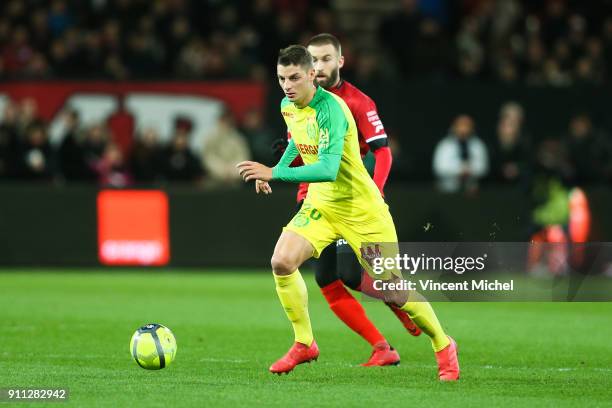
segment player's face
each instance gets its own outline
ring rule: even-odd
[[[340,56],[334,46],[330,44],[323,45],[312,45],[308,46],[308,51],[312,54],[316,76],[316,80],[319,85],[325,88],[329,88],[335,86],[339,80],[339,71],[344,63],[344,58]]]
[[[279,64],[277,67],[277,75],[279,83],[283,91],[289,100],[295,103],[299,106],[303,106],[308,103],[307,99],[312,96],[314,89],[314,82],[315,72],[312,68],[307,70],[303,67],[294,65],[284,66]]]

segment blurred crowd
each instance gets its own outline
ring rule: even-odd
[[[609,80],[612,67],[612,0],[398,0],[397,10],[379,17],[375,46],[360,44],[341,31],[340,20],[331,0],[247,0],[225,1],[173,0],[5,0],[0,5],[0,78],[187,78],[210,79],[243,78],[266,81],[278,49],[292,43],[303,43],[315,33],[330,32],[341,38],[347,58],[344,76],[362,81],[373,80],[381,76],[399,76],[439,80],[461,78],[541,85],[599,84]],[[378,63],[385,56],[385,64]]]
[[[380,42],[397,61],[399,70],[405,76],[429,77],[433,79],[458,78],[499,81],[505,83],[523,83],[534,86],[568,86],[574,84],[600,84],[609,80],[612,67],[612,1],[546,0],[469,0],[457,1],[435,0],[401,0],[401,10],[384,19],[380,26]]]
[[[588,112],[576,112],[569,120],[566,133],[561,136],[535,139],[525,127],[525,113],[523,107],[515,102],[507,102],[500,108],[495,134],[485,138],[477,136],[475,120],[468,115],[462,114],[454,118],[448,134],[439,141],[433,153],[432,166],[438,189],[444,193],[461,193],[468,196],[476,196],[482,184],[494,184],[516,189],[524,198],[523,202],[507,203],[520,213],[525,208],[521,205],[528,204],[529,212],[526,216],[526,234],[531,242],[566,243],[581,243],[587,241],[591,231],[591,217],[588,191],[590,186],[612,186],[612,146],[610,135],[595,124]],[[557,245],[542,251],[537,249],[530,254],[529,273],[541,273],[539,265],[544,258],[541,252],[549,252],[547,274],[566,274],[570,266],[582,265],[584,254],[579,246],[573,249],[569,259],[564,245]]]
[[[191,143],[193,125],[188,118],[176,117],[171,135],[159,135],[155,127],[137,130],[129,147],[118,145],[108,125],[104,123],[84,124],[75,110],[63,112],[62,135],[52,142],[49,135],[49,125],[40,119],[35,100],[27,98],[16,102],[8,101],[0,119],[0,180],[36,180],[46,182],[89,182],[105,186],[124,187],[136,184],[180,182],[202,185],[239,185],[241,180],[235,169],[236,162],[253,159],[270,165],[276,161],[273,145],[278,138],[276,132],[267,126],[261,111],[252,108],[238,123],[229,111],[224,111],[198,151]],[[432,172],[441,191],[449,192],[475,192],[483,182],[529,189],[537,177],[543,174],[554,174],[563,184],[580,186],[612,184],[612,137],[595,123],[588,112],[578,112],[568,120],[566,134],[552,138],[534,138],[525,127],[525,113],[522,106],[514,101],[501,106],[495,133],[479,137],[474,119],[470,115],[460,114],[451,122],[449,133],[440,139],[432,154]],[[401,148],[395,145],[400,141],[392,139],[391,144],[397,166],[401,166]],[[400,181],[401,177],[396,174],[393,180]]]
[[[534,140],[524,125],[525,112],[522,106],[515,102],[507,102],[501,107],[495,133],[492,137],[482,138],[477,135],[475,121],[467,114],[458,115],[451,124],[449,133],[439,141],[433,153],[432,168],[440,190],[446,192],[476,192],[482,182],[487,182],[520,188],[524,191],[533,190],[541,178],[554,179],[566,187],[600,185],[612,185],[612,137],[598,126],[587,112],[578,112],[570,118],[565,136]]]
[[[142,78],[206,78],[213,79],[236,78],[265,79],[264,66],[274,63],[278,49],[303,40],[306,25],[314,30],[332,30],[329,6],[326,1],[308,0],[205,1],[190,0],[7,0],[0,3],[0,77],[55,78],[107,78],[111,79]]]
[[[230,112],[226,111],[220,116],[212,130],[205,138],[201,151],[196,151],[190,145],[192,125],[188,118],[176,117],[171,135],[162,138],[154,128],[146,128],[134,134],[133,144],[127,148],[117,144],[110,128],[104,123],[84,124],[76,111],[63,112],[63,133],[60,138],[52,143],[49,136],[49,125],[39,118],[36,101],[27,98],[17,102],[10,102],[6,104],[0,123],[0,181],[36,181],[50,183],[88,183],[120,188],[136,184],[187,183],[200,186],[239,185],[242,180],[235,169],[235,164],[240,161],[252,159],[268,163],[273,160],[272,143],[275,137],[272,131],[265,126],[261,112],[255,109],[248,111],[240,123],[236,123]]]
[[[384,76],[442,80],[458,78],[554,86],[607,83],[612,69],[612,0],[398,0],[396,11],[381,15],[376,28],[376,47],[365,48],[343,33],[331,0],[85,0],[7,0],[0,2],[0,79],[31,78],[83,78],[130,79],[165,78],[206,79],[244,78],[267,82],[278,50],[290,43],[303,43],[314,34],[328,31],[340,37],[347,60],[342,75],[360,84]],[[258,109],[250,111],[237,123],[229,112],[223,114],[199,151],[190,149],[191,127],[188,120],[177,119],[171,135],[159,135],[157,129],[139,129],[129,150],[116,144],[107,124],[84,124],[76,111],[64,112],[64,135],[56,142],[50,143],[48,124],[41,120],[33,98],[7,104],[0,123],[0,179],[92,182],[121,187],[136,183],[177,182],[230,184],[239,182],[233,164],[251,158],[268,164],[275,161],[270,147],[275,137]],[[478,138],[473,118],[462,114],[453,121],[449,134],[441,140],[432,155],[432,171],[442,191],[474,191],[483,180],[506,184],[532,185],[535,175],[553,171],[566,183],[581,185],[612,182],[610,136],[594,123],[588,112],[577,112],[567,123],[567,135],[532,144],[528,129],[524,129],[524,109],[515,102],[502,106],[495,135]]]

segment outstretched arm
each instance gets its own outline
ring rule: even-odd
[[[239,172],[245,181],[256,180],[268,181],[273,180],[280,180],[297,183],[304,182],[330,182],[336,180],[340,166],[344,145],[344,138],[348,127],[348,123],[339,104],[333,102],[324,106],[317,114],[317,120],[319,128],[318,162],[297,167],[290,167],[290,165],[297,156],[298,151],[293,138],[289,140],[288,146],[279,162],[273,169],[259,163],[247,161],[238,164]]]
[[[335,181],[337,176],[341,160],[341,155],[331,154],[319,154],[319,161],[312,164],[296,167],[281,166],[281,162],[272,169],[272,179],[298,183],[303,182],[326,182]]]
[[[300,183],[301,182],[322,182],[335,181],[339,168],[341,159],[341,155],[329,154],[320,154],[318,162],[308,165],[296,167],[288,167],[288,164],[281,166],[281,162],[272,169],[260,163],[249,161],[242,162],[236,165],[240,174],[245,181],[258,180],[264,181],[277,180]]]
[[[318,161],[314,163],[298,167],[289,167],[288,164],[282,161],[273,168],[273,179],[277,179],[290,182],[331,182],[336,180],[340,166],[344,145],[344,138],[348,127],[348,123],[339,104],[332,102],[322,105],[316,117],[319,128]]]

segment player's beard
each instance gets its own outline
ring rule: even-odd
[[[337,81],[339,76],[339,69],[333,69],[328,78],[322,79],[317,79],[317,84],[324,88],[329,88],[336,84]]]

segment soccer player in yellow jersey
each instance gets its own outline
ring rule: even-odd
[[[369,243],[397,243],[395,227],[387,206],[372,179],[367,172],[361,159],[355,122],[347,106],[341,98],[314,85],[315,75],[312,57],[305,47],[294,44],[280,51],[277,68],[278,81],[286,96],[281,102],[281,111],[292,137],[285,152],[274,169],[250,160],[236,165],[245,181],[255,181],[257,192],[271,193],[270,180],[312,183],[301,209],[285,227],[275,247],[271,262],[278,296],[294,329],[295,343],[285,355],[270,367],[270,371],[278,374],[291,372],[295,366],[318,358],[319,350],[313,336],[308,310],[308,296],[305,283],[298,269],[310,257],[317,257],[325,247],[343,237],[359,258],[366,271],[372,273],[368,261],[362,257],[362,248]],[[438,372],[440,380],[458,380],[459,374],[456,343],[445,334],[430,304],[414,293],[386,291],[385,300],[403,309],[421,330],[430,337],[438,364]],[[394,280],[401,276],[398,271],[387,271],[374,279]],[[299,154],[305,166],[288,167]]]

